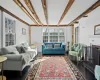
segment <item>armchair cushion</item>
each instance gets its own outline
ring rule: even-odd
[[[75,49],[76,53],[79,49],[79,46],[78,45]]]
[[[78,52],[74,51],[69,51],[69,54],[74,56],[78,56]]]

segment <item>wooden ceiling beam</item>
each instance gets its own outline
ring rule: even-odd
[[[38,25],[38,23],[36,21],[28,11],[19,0],[13,0],[21,9],[22,10],[26,13],[26,14],[34,23]]]
[[[100,6],[100,0],[99,0],[95,3],[84,12],[75,19],[68,24],[69,25],[73,24],[73,23],[81,18],[94,10],[98,7]]]
[[[43,9],[44,11],[44,13],[47,25],[48,25],[48,19],[47,8],[46,0],[41,0]]]
[[[67,4],[65,9],[58,23],[58,25],[59,25],[67,13],[71,7],[75,0],[69,0],[68,4]]]
[[[11,12],[1,6],[0,5],[0,10],[8,14],[21,22],[29,26],[30,24],[20,18]]]
[[[29,9],[32,13],[35,18],[38,22],[39,23],[42,25],[42,23],[38,16],[37,15],[33,6],[30,0],[24,0],[25,3]]]
[[[69,25],[64,24],[62,25],[29,25],[31,26],[40,27],[38,26],[45,27],[68,27]],[[70,26],[71,26],[71,25],[70,24]]]

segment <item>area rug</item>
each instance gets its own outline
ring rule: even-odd
[[[69,59],[66,55],[66,57],[62,56],[43,56],[43,58],[42,56],[40,60],[39,58],[38,64],[37,62],[33,67],[34,68],[31,68],[26,78],[26,80],[85,80],[85,79],[78,69],[76,67]]]

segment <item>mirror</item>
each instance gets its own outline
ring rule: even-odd
[[[94,35],[100,35],[100,24],[96,25],[95,24],[94,31]]]

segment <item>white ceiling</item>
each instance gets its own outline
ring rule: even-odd
[[[46,22],[43,10],[41,2],[41,0],[31,0],[33,6],[36,12],[39,17],[39,18],[43,24],[46,24]]]
[[[19,8],[13,0],[0,0],[0,6],[1,6],[8,10],[19,17],[20,18],[30,24],[34,23],[33,22],[23,11]]]
[[[58,24],[58,22],[65,8],[68,3],[68,0],[47,0],[47,6],[48,16],[48,20],[49,24]]]
[[[99,0],[75,0],[75,1],[70,9],[62,21],[61,24],[65,24],[64,23],[68,24],[77,17],[90,7],[97,1]]]
[[[50,25],[57,25],[60,18],[65,8],[68,3],[69,0],[46,0],[47,2],[47,9],[48,17],[48,21]],[[65,16],[61,23],[62,24],[67,24],[69,23],[77,17],[87,9],[94,4],[97,0],[75,0],[72,6],[68,12]],[[7,10],[11,11],[11,12],[19,17],[30,24],[34,24],[34,23],[21,9],[15,4],[13,0],[0,0],[0,5],[7,9]],[[31,0],[33,6],[38,16],[43,24],[46,24],[46,22],[42,6],[41,1],[42,0]],[[31,11],[29,11],[29,10],[25,3],[24,4],[24,0],[20,0],[22,3],[30,13],[31,15]]]

